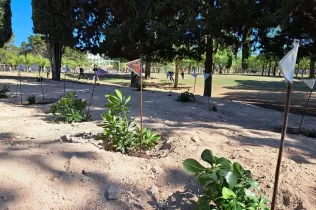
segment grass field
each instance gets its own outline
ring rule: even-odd
[[[254,76],[254,75],[213,75],[213,86],[222,87],[230,89],[258,90],[275,91],[282,91],[285,89],[286,85],[283,78],[279,77]],[[185,75],[185,79],[179,78],[179,85],[188,85],[193,86],[195,78],[189,74]],[[295,91],[308,91],[307,86],[300,80],[296,79],[292,89]],[[162,82],[166,81],[165,75],[161,74],[152,74],[153,81]],[[196,85],[200,86],[204,86],[204,79],[203,75],[199,75],[196,81]]]
[[[243,90],[253,90],[276,91],[284,91],[286,86],[283,78],[279,77],[271,77],[252,75],[213,75],[213,87],[220,87],[228,89]],[[100,83],[109,83],[127,86],[130,82],[130,78],[129,74],[110,74],[108,75],[104,75],[100,77]],[[172,87],[173,83],[166,79],[166,74],[152,74],[150,79],[145,82],[150,83],[156,84],[161,87],[166,86]],[[186,73],[184,81],[179,74],[179,85],[187,87],[193,87],[194,83],[194,77]],[[296,79],[293,86],[293,91],[309,91],[308,87],[300,80]],[[198,75],[196,82],[196,86],[200,88],[204,86],[204,79],[203,75]],[[0,79],[2,75],[3,76],[17,77],[17,72],[0,72]],[[66,80],[78,81],[78,74],[67,74]],[[37,77],[37,73],[26,72],[22,72],[21,75],[23,77]],[[86,74],[89,78],[89,83],[93,82],[92,79],[94,74]],[[81,79],[80,82],[86,82],[86,79]],[[41,75],[46,79],[46,74]],[[61,76],[62,80],[64,77],[64,73]]]

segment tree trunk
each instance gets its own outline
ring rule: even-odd
[[[60,81],[60,71],[61,67],[62,53],[62,45],[59,43],[52,41],[49,42],[50,46],[50,51],[51,55],[50,58],[51,66],[52,76],[52,80]]]
[[[210,74],[210,78],[209,76],[205,81],[204,87],[204,91],[203,96],[211,97],[212,87],[212,72],[213,62],[213,39],[211,35],[209,38],[208,36],[207,43],[206,55],[205,66],[205,73],[206,73]]]
[[[312,78],[316,77],[315,76],[315,65],[316,57],[312,55],[310,61],[310,73],[309,77]]]
[[[188,74],[191,74],[192,68],[192,64],[190,63],[189,65]]]
[[[130,87],[136,87],[137,74],[135,74],[132,70],[131,75],[131,82]]]
[[[277,65],[277,61],[275,61],[275,64],[273,70],[273,76],[276,76],[276,71]]]
[[[266,64],[263,64],[262,69],[261,75],[263,76],[264,75],[265,65]]]
[[[179,73],[179,67],[180,59],[176,59],[175,62],[175,75],[174,88],[177,88],[178,87]]]
[[[146,81],[148,79],[150,79],[150,74],[151,66],[151,62],[150,61],[146,61],[145,64],[145,77]]]
[[[270,61],[269,64],[268,72],[268,76],[270,76],[271,70],[271,65],[272,61]]]

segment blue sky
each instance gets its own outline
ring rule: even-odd
[[[33,23],[31,18],[32,14],[32,11],[31,0],[11,0],[12,18],[12,25],[14,36],[14,43],[16,46],[20,46],[22,41],[27,41],[27,37],[33,34]]]

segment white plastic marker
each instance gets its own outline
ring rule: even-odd
[[[32,64],[31,66],[28,67],[32,70],[37,71],[41,70],[40,69],[40,65],[38,63],[34,63],[36,64]]]
[[[283,74],[283,76],[287,84],[287,94],[285,107],[282,131],[281,139],[278,157],[276,169],[274,187],[273,191],[273,195],[271,205],[271,210],[276,210],[276,202],[277,198],[278,186],[280,171],[282,159],[284,146],[284,141],[287,129],[288,119],[289,110],[290,106],[291,94],[295,68],[297,56],[299,45],[299,40],[294,39],[293,47],[294,46],[292,50],[287,53],[279,63],[279,65]]]
[[[66,74],[70,72],[70,70],[68,66],[67,65],[63,68],[62,68],[61,72],[65,73],[64,74],[64,97],[66,94],[66,82],[65,84],[66,80]]]
[[[315,83],[316,79],[303,79],[302,81],[312,90],[313,90]]]
[[[194,85],[194,89],[193,94],[195,93],[196,82],[198,74],[191,74],[195,79]]]
[[[310,93],[305,105],[304,110],[300,123],[298,131],[300,132],[301,131],[301,127],[303,122],[303,120],[306,114],[307,107],[311,97],[314,87],[316,79],[304,79],[302,80],[310,89]]]

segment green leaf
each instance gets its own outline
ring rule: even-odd
[[[239,163],[235,162],[234,164],[233,162],[233,171],[235,175],[237,178],[241,178],[242,177],[244,173],[244,169],[242,167]]]
[[[222,157],[217,159],[217,164],[219,164],[223,166],[225,168],[230,169],[231,167],[231,162],[227,159]]]
[[[202,152],[201,156],[202,160],[203,160],[213,166],[215,164],[214,157],[211,150],[207,149],[206,149]]]
[[[186,159],[183,164],[184,166],[184,168],[187,172],[196,173],[202,172],[206,170],[207,169],[203,166],[197,161],[193,159]]]
[[[121,102],[123,98],[122,93],[119,89],[117,89],[115,90],[116,94],[120,100]]]
[[[131,100],[131,96],[130,96],[126,99],[125,104],[125,105]]]
[[[236,195],[232,190],[225,187],[223,187],[222,192],[222,197],[225,199],[234,198],[238,197]]]
[[[248,180],[248,182],[251,186],[253,188],[256,190],[259,190],[260,188],[259,183],[257,181],[250,179],[252,180]]]
[[[237,180],[234,174],[230,171],[225,174],[225,179],[228,184],[230,189],[233,189],[237,183]]]
[[[244,189],[245,195],[249,198],[253,200],[258,200],[258,199],[255,193],[248,189]]]

